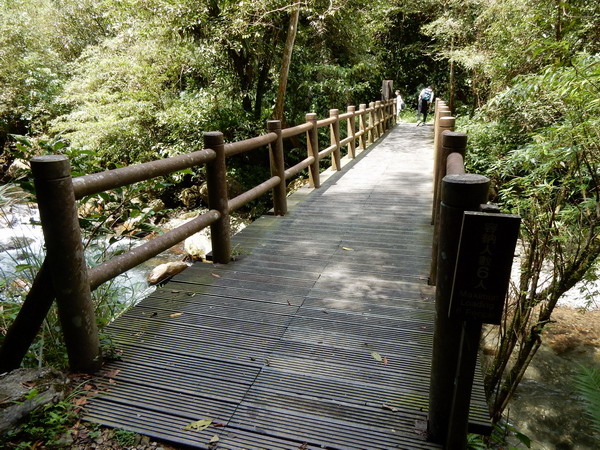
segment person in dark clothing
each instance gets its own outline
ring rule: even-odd
[[[434,97],[434,93],[431,86],[428,86],[421,91],[419,95],[418,102],[417,122],[417,126],[424,125],[427,120],[427,116],[429,109],[430,105],[433,101]],[[423,116],[423,122],[420,121],[421,113]]]

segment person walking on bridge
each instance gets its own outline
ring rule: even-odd
[[[428,86],[422,90],[419,95],[418,102],[417,122],[417,126],[424,125],[427,120],[427,116],[430,105],[433,101],[434,97],[434,93],[431,86]],[[420,121],[421,113],[423,116],[423,122]]]
[[[399,90],[395,90],[396,99],[396,103],[397,121],[400,122],[401,118],[401,111],[405,108],[405,104],[402,98]]]

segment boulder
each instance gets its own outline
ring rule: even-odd
[[[176,261],[162,264],[154,268],[148,276],[147,280],[150,285],[156,284],[181,272],[189,266],[189,264],[183,261]]]
[[[15,159],[10,166],[7,171],[7,175],[12,178],[18,178],[22,173],[30,171],[30,166],[28,162],[24,160],[20,159]]]
[[[212,244],[210,239],[205,235],[201,233],[197,233],[187,238],[184,242],[184,248],[187,254],[190,255],[193,260],[201,260],[205,258],[207,253],[209,253],[212,249]]]
[[[49,368],[40,369],[19,369],[0,375],[0,435],[12,428],[22,419],[35,409],[43,405],[60,401],[64,396],[64,392],[67,380],[64,374]]]

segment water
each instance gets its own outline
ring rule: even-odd
[[[20,297],[19,293],[29,290],[36,267],[40,266],[45,256],[43,232],[39,223],[39,213],[36,206],[32,204],[18,204],[14,203],[5,205],[0,208],[0,268],[0,272],[5,285],[3,300],[15,300]],[[151,293],[154,289],[146,280],[147,274],[157,262],[155,260],[143,265],[139,266],[115,278],[112,284],[118,292],[120,301],[127,305],[134,304]],[[107,239],[102,239],[95,242],[90,247],[90,251],[86,252],[86,257],[91,261],[96,261],[101,253],[108,249],[112,252],[129,249],[141,241],[128,238],[124,238],[110,245]]]

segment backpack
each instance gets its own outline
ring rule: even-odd
[[[421,98],[425,101],[430,101],[431,99],[431,97],[432,91],[428,89],[424,89],[422,93]]]

